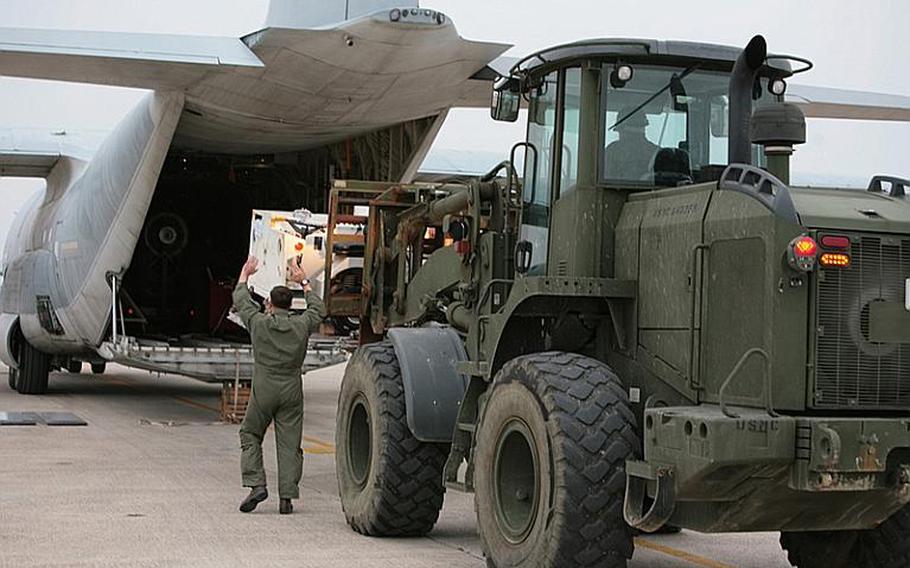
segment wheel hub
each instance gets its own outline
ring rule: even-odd
[[[499,436],[495,453],[493,483],[494,505],[498,522],[504,535],[511,543],[516,544],[525,540],[535,523],[539,501],[539,458],[536,451],[536,444],[529,428],[524,422],[516,418],[506,423]]]
[[[361,488],[365,486],[370,469],[372,454],[372,440],[370,416],[369,409],[366,401],[361,394],[353,402],[348,419],[348,442],[346,450],[352,479]]]

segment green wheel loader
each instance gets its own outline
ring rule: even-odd
[[[633,553],[633,533],[671,526],[706,532],[777,531],[794,567],[910,567],[910,218],[906,180],[878,176],[866,191],[793,187],[789,178],[790,155],[806,139],[804,114],[783,99],[789,77],[812,66],[802,58],[770,55],[760,35],[743,49],[693,43],[634,40],[587,41],[548,49],[522,60],[494,87],[493,116],[515,121],[522,106],[528,107],[527,137],[497,169],[470,185],[392,186],[371,201],[365,256],[360,349],[353,355],[342,382],[337,423],[337,471],[344,514],[355,531],[372,536],[425,535],[436,523],[446,488],[474,492],[480,539],[490,567],[623,567]],[[521,177],[513,165],[519,153],[525,161]]]

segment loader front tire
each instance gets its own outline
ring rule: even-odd
[[[359,533],[372,536],[417,536],[427,534],[436,523],[444,499],[443,470],[448,453],[448,445],[421,442],[413,436],[407,423],[404,389],[399,364],[393,346],[388,341],[360,347],[353,355],[346,368],[339,396],[336,424],[336,470],[342,506],[348,524]]]
[[[488,566],[500,568],[563,567],[567,566],[624,568],[634,549],[632,529],[624,522],[625,463],[639,452],[640,444],[635,418],[620,380],[604,363],[578,354],[547,352],[517,357],[505,365],[497,375],[482,404],[475,451],[475,505],[480,535]]]

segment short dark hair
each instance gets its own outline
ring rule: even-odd
[[[275,307],[281,309],[289,309],[291,306],[293,297],[291,291],[288,287],[279,285],[273,288],[270,293],[270,303]]]

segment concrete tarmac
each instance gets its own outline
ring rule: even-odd
[[[52,373],[49,395],[24,397],[7,389],[5,372],[0,372],[0,411],[65,411],[75,413],[89,423],[86,427],[0,426],[0,566],[220,567],[229,566],[484,568],[485,564],[475,526],[472,496],[449,491],[438,524],[428,538],[378,539],[356,535],[345,523],[337,493],[334,465],[334,432],[335,410],[343,366],[312,372],[305,377],[305,471],[295,515],[278,516],[276,494],[251,514],[238,513],[237,506],[247,492],[240,487],[238,426],[218,423],[220,387],[174,376],[158,376],[111,365],[104,375],[90,375],[86,364],[84,374]],[[685,531],[676,535],[641,537],[630,568],[736,567],[747,568],[784,568],[789,566],[774,534],[710,535]],[[274,439],[270,432],[264,445],[269,479],[276,479]]]

